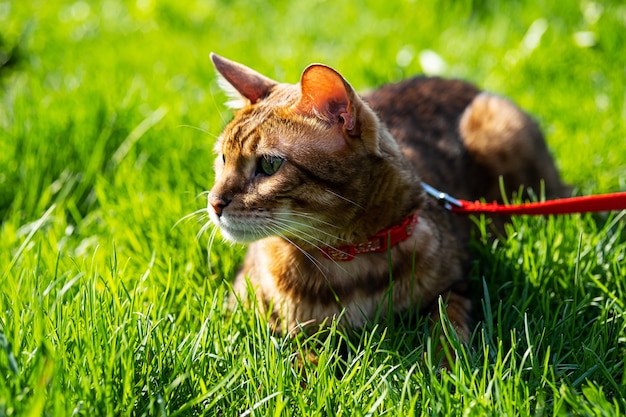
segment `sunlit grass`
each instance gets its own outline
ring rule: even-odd
[[[229,116],[207,55],[211,51],[242,62],[280,81],[295,82],[306,64],[322,61],[340,70],[358,90],[426,71],[473,81],[480,86],[514,98],[539,120],[564,177],[580,194],[626,190],[626,77],[626,7],[617,2],[454,2],[366,2],[358,6],[348,2],[246,2],[102,1],[50,2],[36,1],[0,2],[0,376],[0,415],[412,415],[620,415],[626,411],[626,266],[624,213],[540,218],[515,218],[508,239],[491,243],[477,236],[471,248],[476,258],[472,271],[476,319],[471,345],[462,348],[448,373],[435,367],[424,318],[402,317],[354,332],[331,329],[290,340],[271,335],[265,318],[248,309],[225,310],[224,301],[245,249],[215,240],[207,254],[210,232],[196,237],[207,218],[186,216],[203,208],[212,179],[212,145]],[[317,365],[299,358],[315,351]]]

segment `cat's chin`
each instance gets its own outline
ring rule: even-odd
[[[220,231],[222,238],[233,243],[241,243],[243,244],[252,242],[261,239],[262,237],[257,235],[257,233],[252,232],[249,230],[241,230],[226,226],[222,224],[217,224]]]
[[[258,240],[268,237],[267,235],[262,235],[252,231],[248,230],[243,231],[241,230],[234,230],[223,227],[220,227],[220,231],[223,238],[231,242],[244,244],[251,243]]]
[[[240,227],[235,226],[223,221],[219,222],[213,222],[218,226],[223,238],[234,243],[239,243],[244,244],[249,243],[268,237],[268,235],[260,232],[256,228],[248,226]]]

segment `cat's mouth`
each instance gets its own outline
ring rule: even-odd
[[[300,247],[305,246],[317,247],[326,245],[340,239],[320,229],[320,221],[315,222],[309,217],[307,221],[301,219],[292,213],[285,213],[281,215],[249,217],[240,217],[236,215],[228,214],[217,215],[211,211],[210,216],[214,225],[218,226],[223,237],[230,241],[238,243],[249,243],[269,237],[275,236],[280,237]]]

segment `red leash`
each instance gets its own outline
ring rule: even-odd
[[[447,209],[457,213],[484,213],[514,215],[549,215],[596,212],[620,210],[626,209],[626,192],[619,192],[607,194],[566,198],[537,202],[510,205],[495,203],[485,203],[478,201],[473,202],[454,198],[422,182],[425,192],[440,201]]]

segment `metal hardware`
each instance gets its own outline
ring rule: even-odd
[[[427,184],[422,181],[422,186],[427,194],[433,197],[439,201],[442,206],[448,210],[452,210],[453,206],[456,207],[463,207],[460,201],[446,193],[442,192]]]

